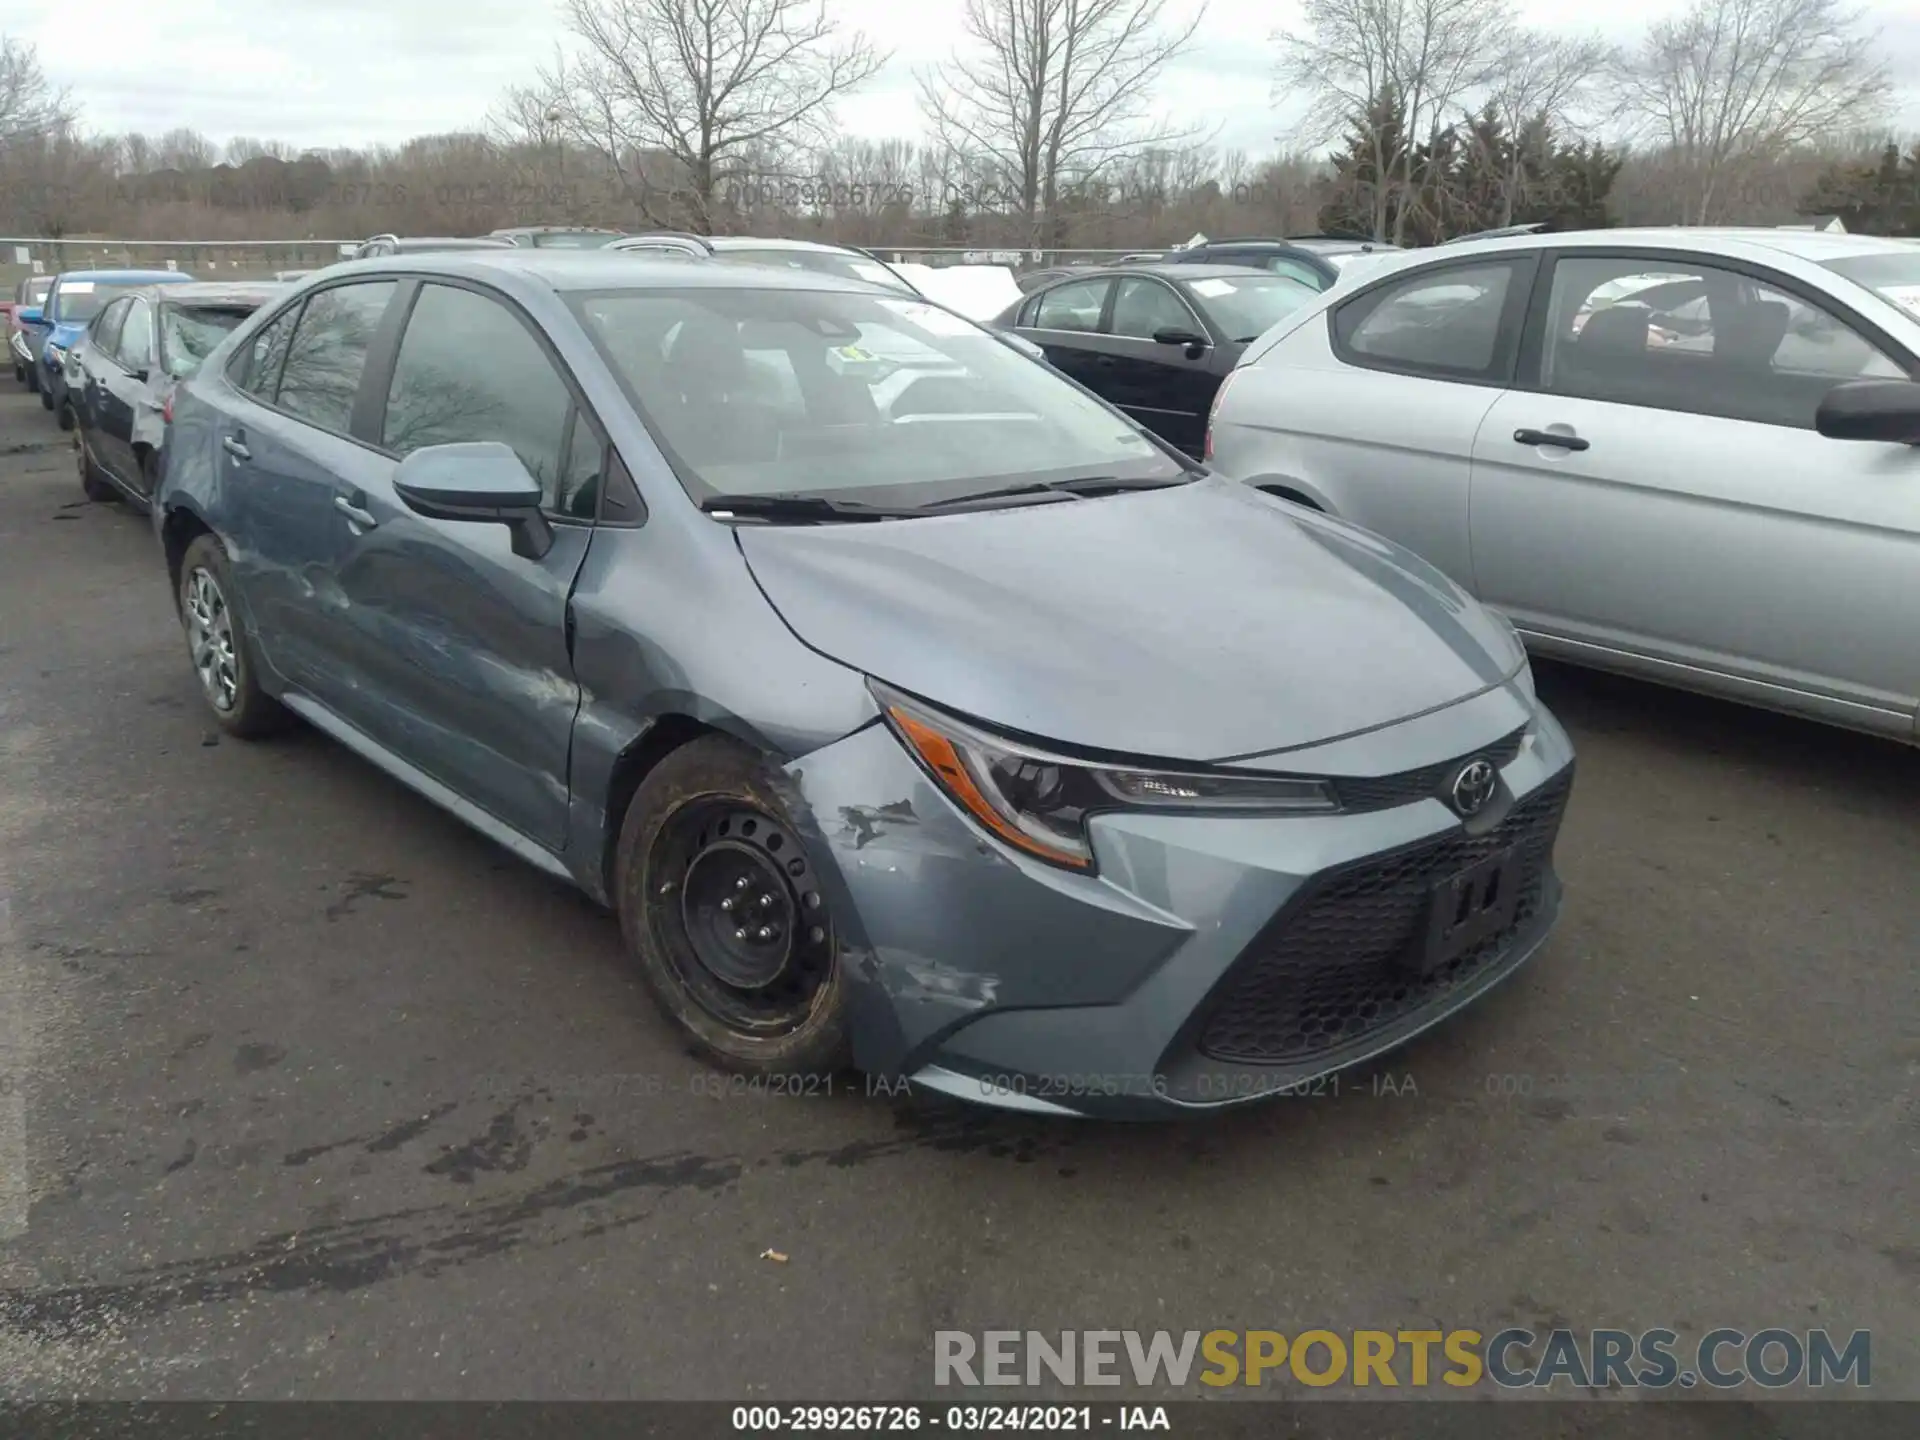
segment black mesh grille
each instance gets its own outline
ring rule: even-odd
[[[1495,965],[1538,913],[1551,853],[1571,786],[1570,771],[1521,801],[1496,828],[1479,837],[1459,833],[1333,872],[1289,905],[1228,974],[1202,1033],[1199,1050],[1218,1060],[1267,1065],[1298,1063],[1348,1046],[1414,1017]],[[1521,860],[1523,889],[1514,925],[1429,974],[1418,974],[1402,963],[1424,926],[1432,886],[1511,845]]]
[[[1525,733],[1524,727],[1493,745],[1447,761],[1389,776],[1351,779],[1335,778],[1334,784],[1342,810],[1362,812],[1388,808],[1428,798],[1444,798],[1443,787],[1461,764],[1471,758],[1484,758],[1501,770],[1517,756]]]

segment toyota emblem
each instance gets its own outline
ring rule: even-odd
[[[1496,793],[1498,778],[1495,768],[1487,760],[1476,758],[1463,765],[1455,775],[1449,789],[1451,804],[1462,817],[1471,817],[1486,807]]]

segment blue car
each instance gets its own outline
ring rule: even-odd
[[[84,335],[91,321],[118,292],[138,286],[194,281],[191,273],[165,270],[116,269],[67,272],[57,277],[37,318],[29,310],[22,323],[32,323],[36,318],[46,331],[35,358],[37,386],[44,409],[55,412],[62,430],[73,429],[74,415],[67,388],[67,362],[69,353]]]
[[[208,719],[233,737],[261,737],[297,716],[515,853],[616,911],[627,956],[692,1050],[776,1092],[824,1093],[847,1063],[894,1084],[1031,1112],[1174,1116],[1289,1094],[1404,1042],[1490,990],[1542,948],[1561,904],[1552,853],[1573,778],[1572,744],[1538,697],[1514,628],[1402,547],[1207,471],[1095,396],[982,328],[919,297],[827,273],[575,250],[504,248],[349,261],[262,306],[173,391],[152,512]]]

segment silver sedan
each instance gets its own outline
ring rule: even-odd
[[[1916,742],[1920,693],[1920,297],[1920,247],[1909,241],[1783,230],[1655,229],[1502,237],[1393,256],[1280,323],[1249,350],[1217,397],[1207,439],[1211,463],[1241,481],[1346,518],[1412,548],[1513,622],[1533,651]]]

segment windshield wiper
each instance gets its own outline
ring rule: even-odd
[[[700,504],[703,512],[782,521],[809,522],[876,520],[906,516],[918,513],[914,508],[889,508],[848,501],[840,501],[817,495],[773,494],[725,494],[707,498]]]
[[[1198,472],[1188,471],[1179,479],[1129,479],[1113,476],[1085,476],[1050,482],[1025,482],[1007,487],[949,497],[927,503],[926,509],[1029,495],[1059,494],[1087,497],[1138,490],[1155,489],[1185,484],[1198,477]]]

